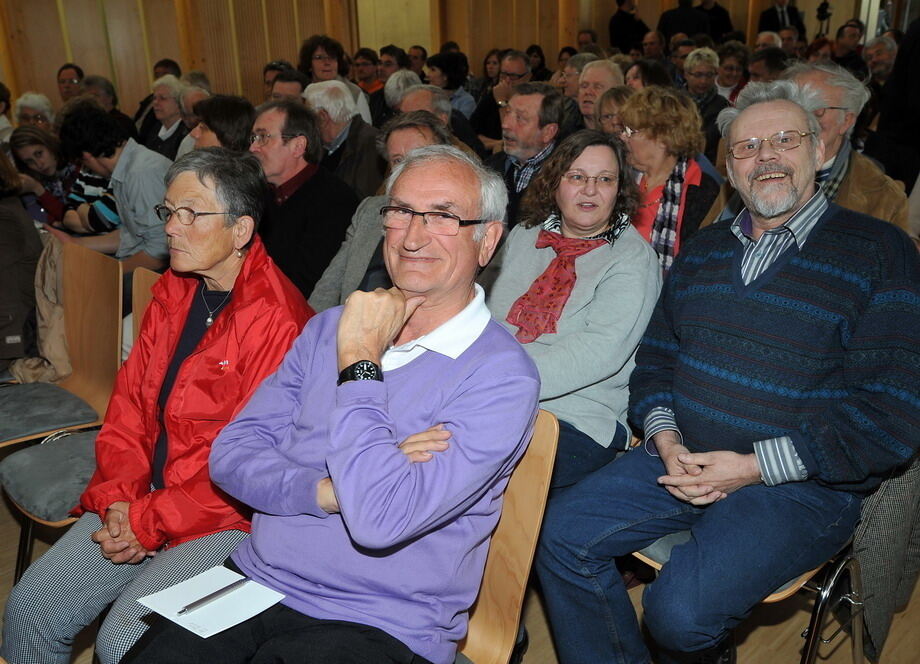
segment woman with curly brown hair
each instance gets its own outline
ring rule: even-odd
[[[701,117],[693,100],[685,93],[672,88],[649,86],[631,96],[620,108],[623,138],[629,153],[628,162],[639,174],[638,181],[640,202],[632,223],[658,254],[662,270],[668,270],[682,243],[694,233],[705,219],[713,219],[720,210],[719,202],[720,184],[702,169],[696,158],[705,145]]]
[[[495,318],[503,322],[522,344],[536,364],[541,378],[541,405],[560,419],[560,437],[551,488],[569,487],[615,458],[630,442],[627,425],[628,380],[634,364],[633,357],[657,298],[661,273],[654,253],[629,222],[637,207],[637,189],[625,161],[625,149],[617,137],[585,129],[563,140],[531,183],[523,200],[521,221],[507,238],[501,269],[490,294],[489,306]]]

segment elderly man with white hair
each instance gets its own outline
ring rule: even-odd
[[[590,129],[596,129],[595,112],[595,105],[602,94],[612,87],[624,85],[623,73],[619,66],[606,59],[593,61],[586,64],[582,70],[578,80],[577,102],[584,125]]]
[[[822,99],[822,106],[815,111],[821,130],[821,137],[825,147],[824,161],[818,170],[817,178],[826,197],[841,206],[891,222],[906,231],[908,227],[907,218],[908,205],[903,186],[884,174],[875,163],[852,148],[851,137],[857,119],[870,96],[868,88],[848,70],[834,63],[812,64],[799,63],[786,70],[783,77],[812,90]]]
[[[524,452],[536,414],[540,383],[536,367],[513,337],[491,317],[475,277],[494,252],[502,235],[506,196],[501,178],[452,146],[432,145],[409,152],[387,182],[387,203],[380,210],[384,230],[383,257],[393,288],[353,293],[344,304],[313,317],[273,377],[265,381],[211,447],[210,474],[217,487],[255,510],[251,537],[238,547],[226,564],[284,595],[280,603],[225,631],[204,639],[167,620],[159,620],[124,660],[123,664],[260,661],[341,664],[391,663],[452,664],[468,623],[468,612],[478,594],[491,535],[500,515],[503,493],[515,464]]]
[[[302,95],[309,106],[316,112],[323,149],[323,156],[319,164],[332,172],[352,188],[360,199],[374,195],[382,182],[385,165],[376,150],[377,130],[362,119],[356,106],[353,95],[342,82],[335,80],[309,84]]]
[[[916,352],[920,342],[920,258],[908,237],[892,225],[828,202],[814,176],[825,158],[821,129],[813,113],[825,104],[814,90],[781,80],[770,84],[751,83],[739,94],[736,106],[722,111],[718,123],[729,148],[728,173],[745,206],[731,222],[715,224],[697,233],[673,264],[638,352],[630,383],[630,420],[642,429],[646,447],[622,456],[548,503],[537,564],[560,659],[568,664],[652,661],[614,557],[637,552],[670,533],[687,533],[643,596],[644,624],[660,648],[655,662],[734,663],[731,632],[761,600],[785,582],[821,565],[844,547],[858,522],[862,499],[915,456],[920,445],[914,426],[920,382]]]
[[[177,159],[195,148],[196,138],[191,133],[199,123],[199,119],[194,110],[195,104],[202,100],[212,96],[208,89],[194,85],[186,85],[182,90],[180,96],[180,104],[181,120],[189,132],[182,140],[178,148],[176,157]]]

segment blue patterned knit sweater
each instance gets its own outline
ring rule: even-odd
[[[730,450],[751,454],[753,441],[784,435],[790,435],[811,479],[840,489],[865,493],[876,487],[892,469],[910,460],[920,446],[920,258],[910,239],[894,226],[831,204],[799,252],[794,246],[758,278],[745,287],[739,273],[743,247],[724,222],[702,230],[683,248],[671,271],[638,352],[630,384],[630,417],[640,429],[650,408],[661,406],[673,409],[686,446],[692,451]]]

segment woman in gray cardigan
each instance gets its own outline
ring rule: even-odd
[[[489,305],[494,317],[515,334],[537,366],[541,377],[541,407],[554,413],[560,421],[560,437],[552,484],[555,489],[573,484],[610,461],[630,443],[626,417],[629,377],[634,365],[635,352],[653,310],[660,287],[660,270],[655,253],[630,223],[639,199],[620,139],[587,129],[569,136],[557,148],[534,179],[522,203],[522,222],[509,233],[501,267],[490,294]]]

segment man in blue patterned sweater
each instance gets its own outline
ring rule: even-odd
[[[644,593],[645,622],[661,650],[658,662],[734,662],[729,634],[760,600],[788,580],[822,563],[845,545],[854,530],[863,497],[918,452],[920,424],[920,260],[908,237],[893,225],[829,204],[813,180],[825,152],[813,112],[822,102],[784,80],[770,84],[750,84],[718,120],[729,149],[728,172],[746,207],[736,218],[703,230],[684,247],[674,264],[638,353],[630,384],[630,416],[644,432],[647,445],[597,471],[549,504],[546,519],[564,521],[565,527],[548,527],[537,558],[560,659],[568,664],[606,661],[648,663],[650,656],[613,558],[641,549],[670,532],[690,529],[692,538],[673,549],[669,563]]]

